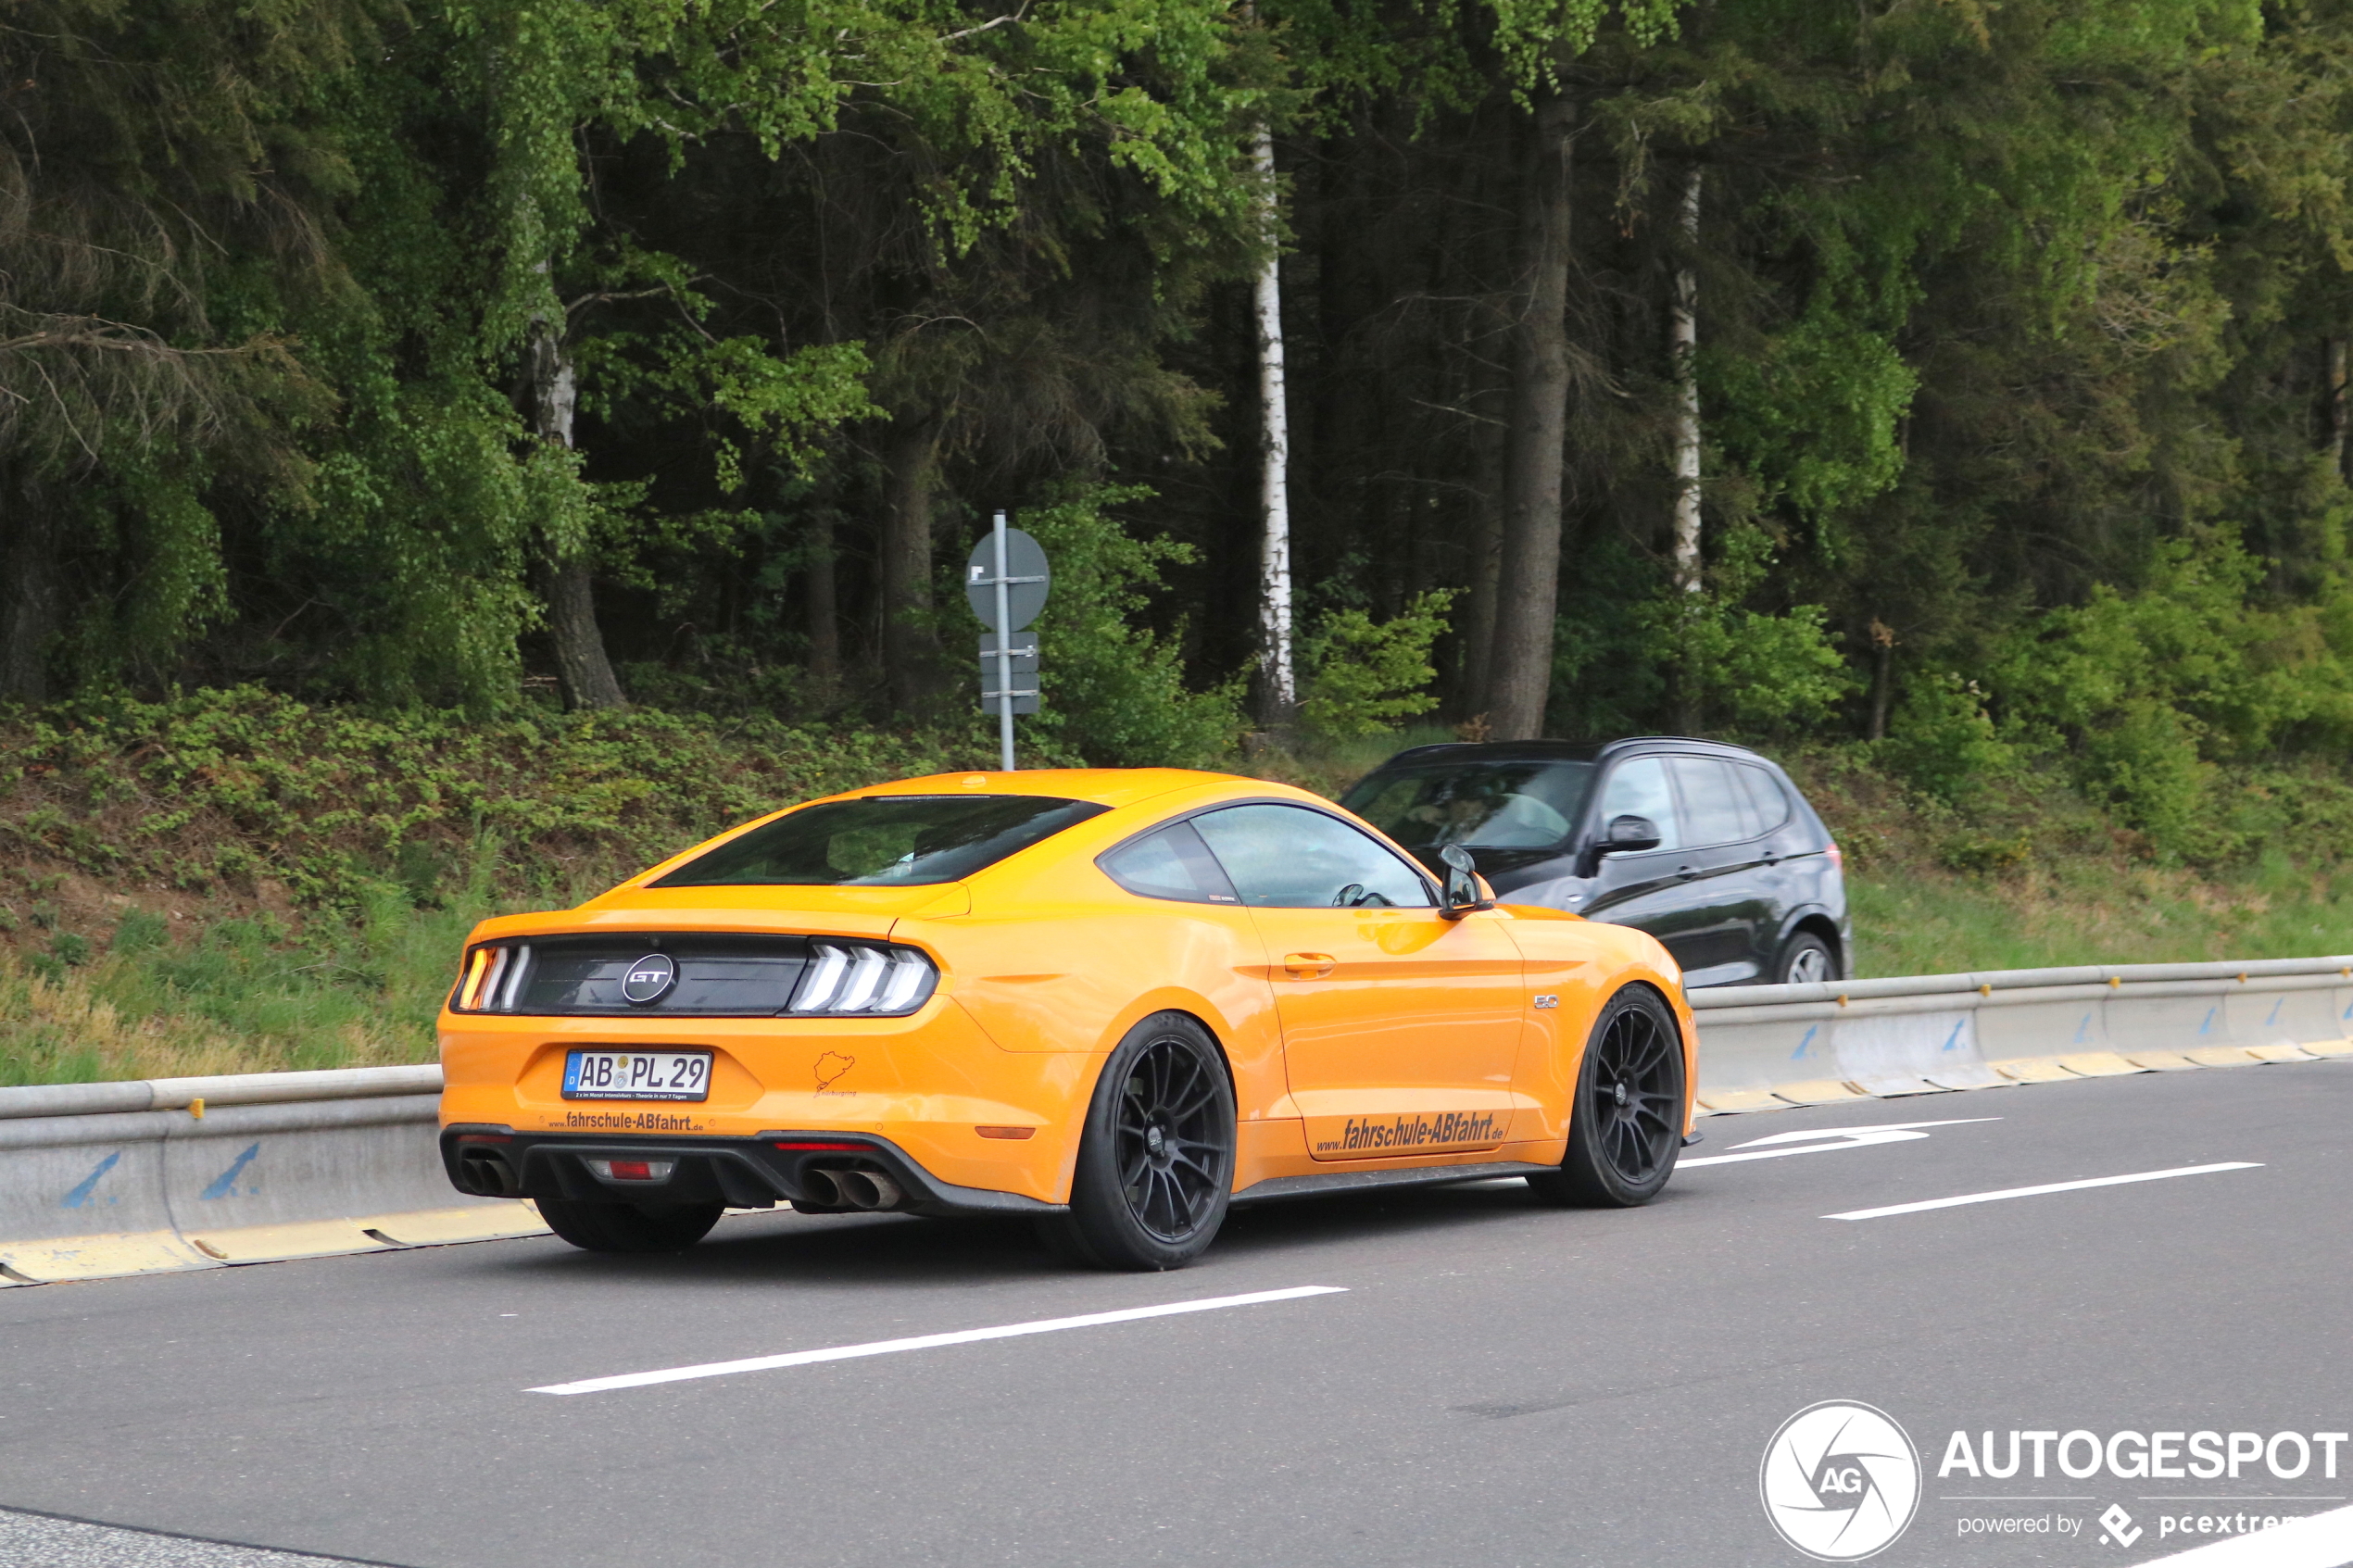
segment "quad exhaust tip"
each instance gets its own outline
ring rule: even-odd
[[[521,1197],[521,1185],[512,1166],[498,1155],[471,1150],[462,1151],[459,1158],[459,1169],[465,1179],[464,1189],[478,1196],[506,1198]]]
[[[903,1199],[902,1190],[891,1177],[882,1173],[853,1167],[809,1167],[799,1173],[812,1201],[830,1207],[843,1207],[866,1212],[896,1209]]]

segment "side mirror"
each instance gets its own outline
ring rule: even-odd
[[[1659,828],[1649,819],[1633,815],[1621,815],[1610,820],[1602,842],[1598,847],[1601,854],[1642,852],[1657,848],[1663,839]]]
[[[1459,845],[1448,845],[1441,852],[1440,859],[1447,868],[1441,914],[1449,919],[1458,919],[1470,913],[1493,908],[1493,900],[1482,897],[1476,875],[1475,862],[1470,853]]]

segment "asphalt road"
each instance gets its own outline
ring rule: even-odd
[[[0,1292],[0,1504],[61,1518],[0,1515],[0,1564],[284,1564],[201,1540],[426,1568],[1138,1564],[1227,1565],[1800,1564],[1759,1502],[1759,1460],[1788,1417],[1826,1399],[1867,1402],[1899,1422],[1923,1462],[1917,1516],[1877,1563],[2147,1562],[2201,1542],[2162,1530],[2162,1516],[2336,1510],[2353,1494],[2353,1445],[2289,1481],[2251,1461],[2235,1482],[1938,1474],[1953,1432],[2257,1432],[2353,1431],[2353,1261],[2347,1253],[2353,1061],[2133,1076],[1708,1120],[1692,1160],[1780,1148],[1810,1152],[1688,1166],[1656,1205],[1622,1213],[1544,1210],[1517,1183],[1242,1210],[1195,1269],[1163,1276],[1073,1273],[995,1223],[787,1215],[736,1217],[684,1257],[614,1261],[544,1238]],[[530,1390],[580,1380],[1308,1286],[1329,1293],[568,1396]],[[1857,1219],[1825,1216],[2026,1186],[2227,1163],[2233,1169]],[[1837,1131],[1906,1123],[1923,1136],[1859,1143]],[[2130,1547],[2102,1543],[2108,1505],[2131,1513]],[[105,1537],[74,1519],[201,1538]],[[2007,1519],[2028,1533],[1964,1535],[1964,1521]]]

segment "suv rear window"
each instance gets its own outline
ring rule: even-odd
[[[1109,809],[1095,803],[1037,796],[878,796],[816,804],[790,812],[689,861],[648,884],[657,887],[744,885],[921,885],[958,881]]]
[[[1378,770],[1349,791],[1340,803],[1411,850],[1433,850],[1453,843],[1470,849],[1551,849],[1571,834],[1592,784],[1594,764],[1572,759],[1483,760],[1462,759]]]

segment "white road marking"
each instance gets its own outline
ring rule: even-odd
[[[1821,1217],[1834,1220],[1856,1221],[1987,1202],[2230,1171],[2260,1168],[2260,1162],[2232,1161],[2033,1185],[1849,1211]]]
[[[576,1395],[896,1353],[1340,1293],[1347,1287],[1311,1286],[1123,1310],[1018,1323],[595,1378],[531,1388],[524,1391],[556,1395]]]
[[[1680,1160],[1679,1169],[1826,1152],[1926,1138],[1931,1135],[1914,1129],[1996,1121],[1999,1117],[1932,1121],[1783,1133],[1733,1146],[1732,1153]],[[1805,1147],[1765,1147],[1804,1143]]]
[[[2341,1508],[2312,1515],[2249,1535],[2217,1540],[2164,1557],[2147,1560],[2152,1568],[2161,1564],[2185,1568],[2341,1568],[2353,1562],[2353,1508]]]

